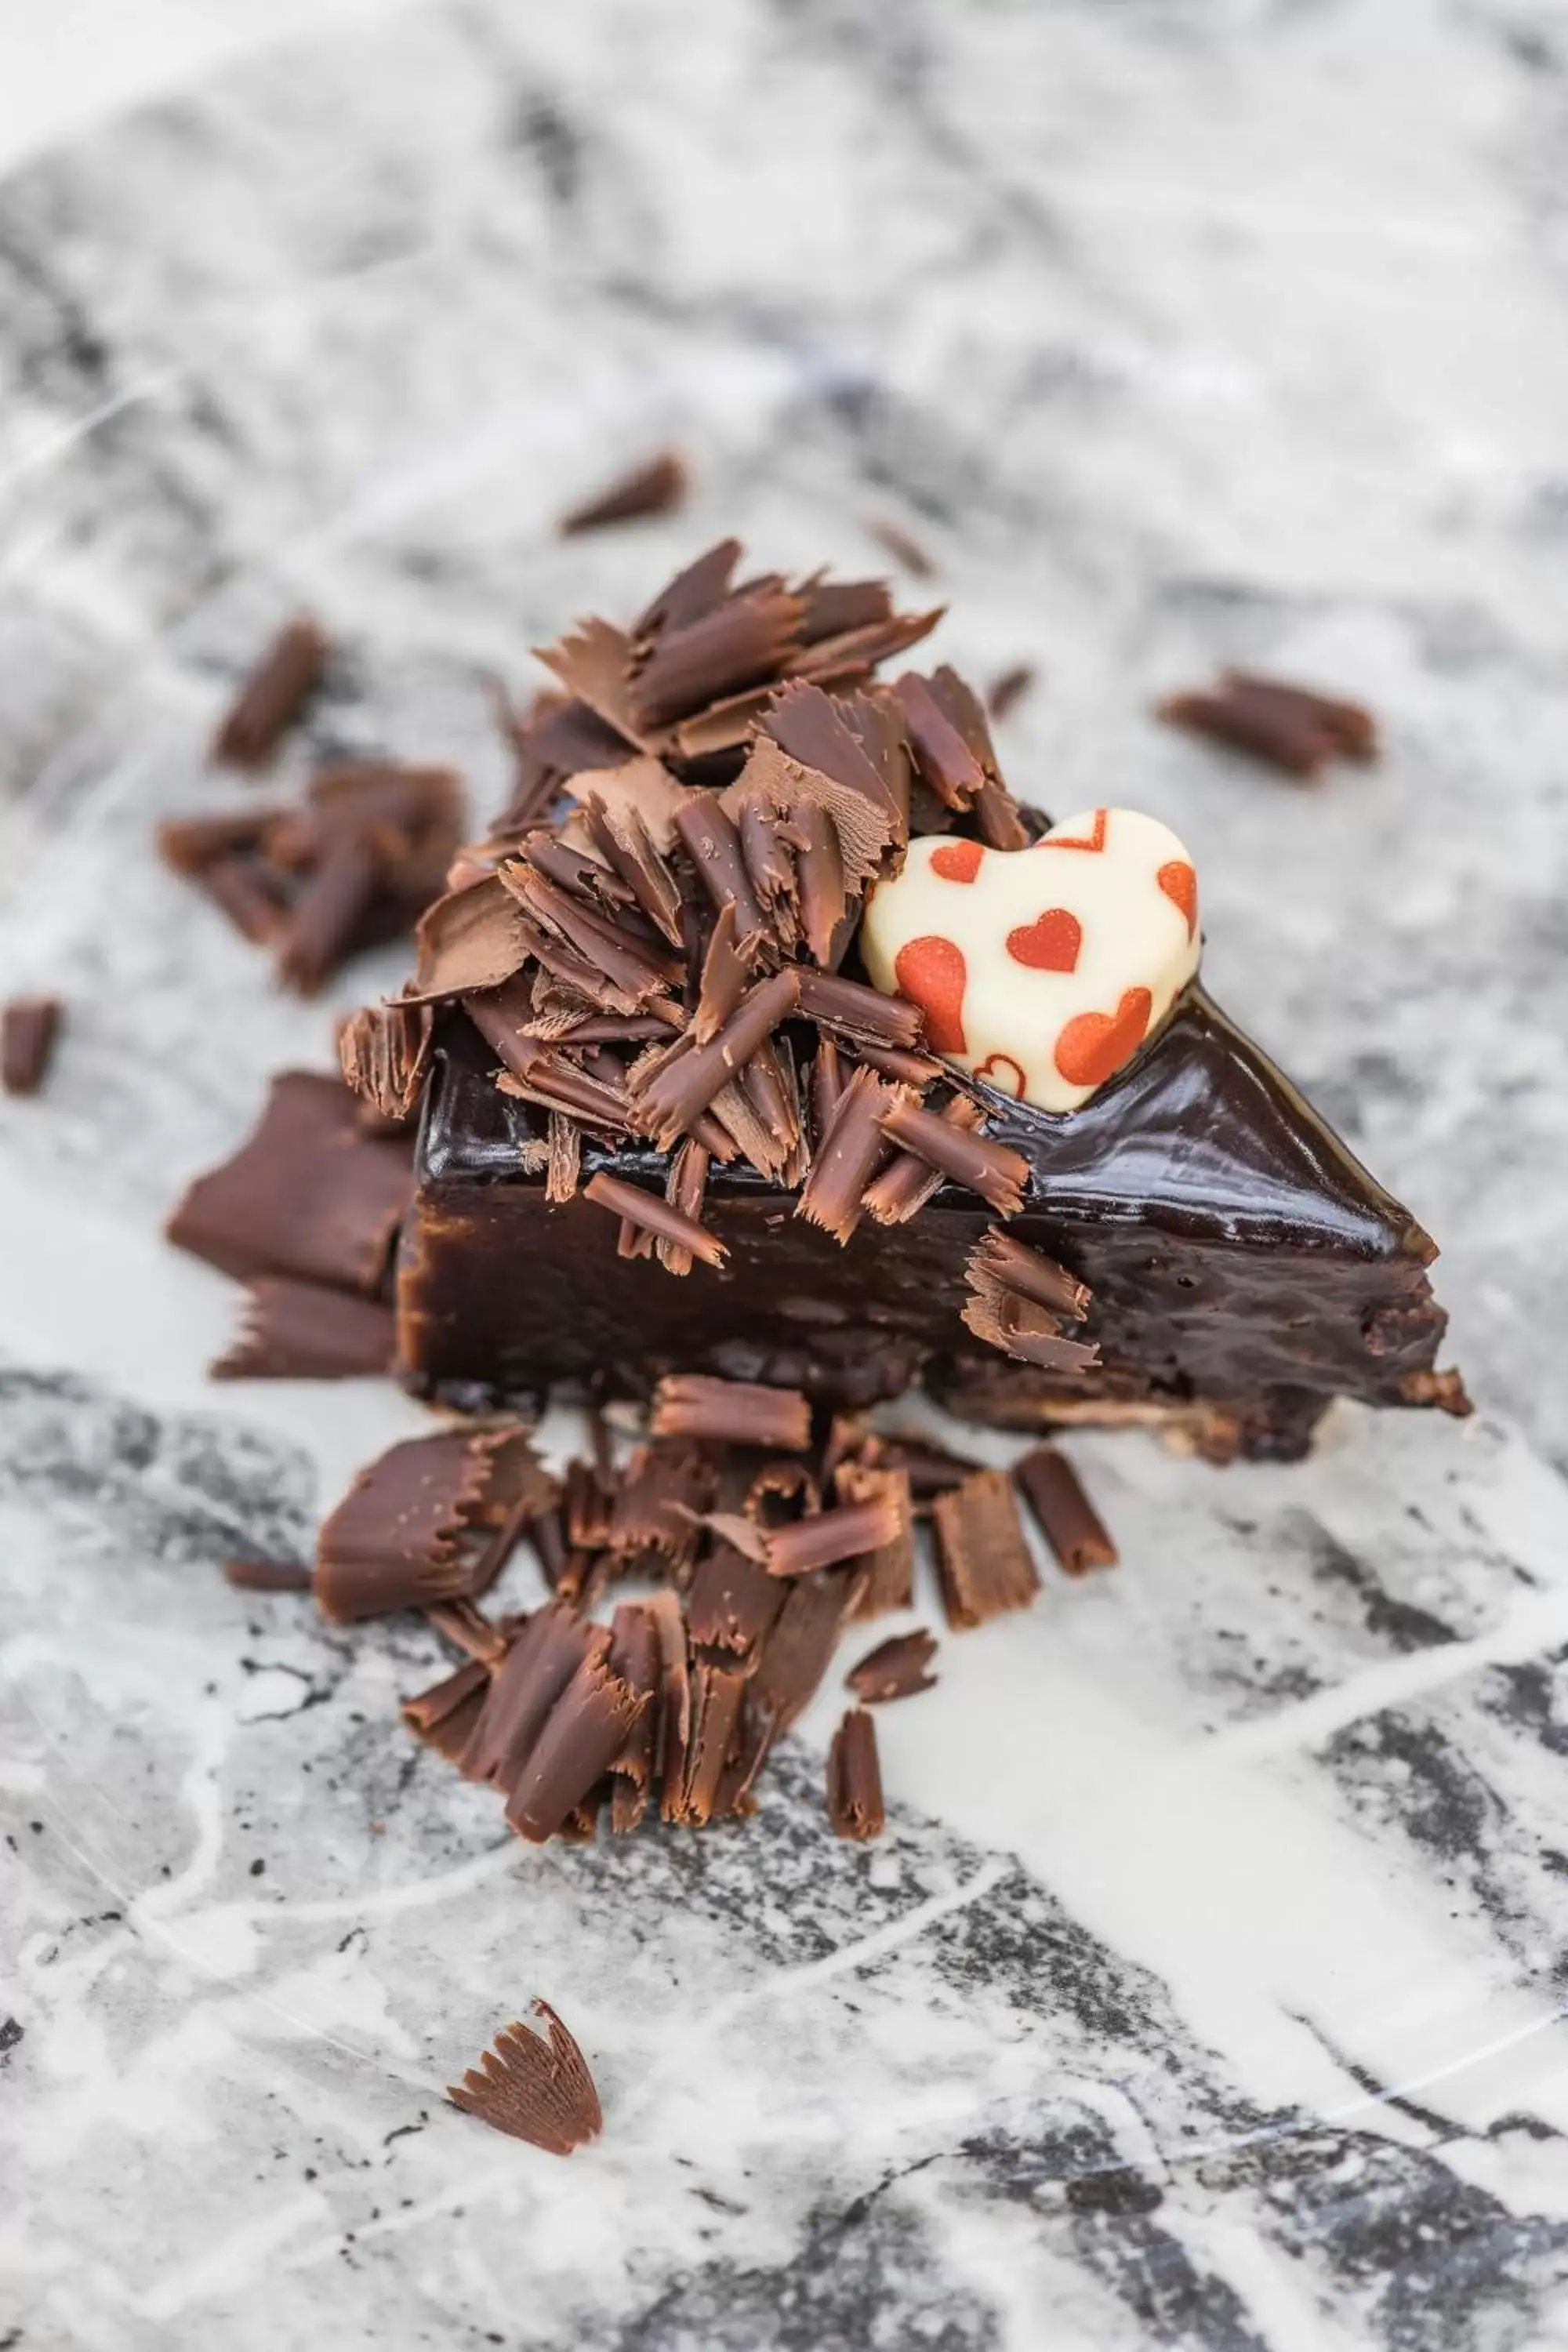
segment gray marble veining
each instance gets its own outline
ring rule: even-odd
[[[1558,2342],[1568,2321],[1568,1903],[1567,1319],[1568,460],[1563,228],[1568,47],[1555,11],[1415,0],[1221,7],[611,0],[526,15],[486,0],[266,61],[26,169],[0,196],[0,985],[61,988],[70,1027],[47,1094],[0,1108],[0,1686],[6,1706],[0,2126],[23,2189],[0,2223],[0,2345],[173,2348],[313,2343],[679,2348],[1263,2347],[1477,2352]],[[984,674],[1027,656],[1044,672],[1004,745],[1014,781],[1058,808],[1117,796],[1173,822],[1202,867],[1211,980],[1444,1243],[1439,1281],[1480,1412],[1469,1425],[1344,1413],[1304,1468],[1213,1473],[1127,1439],[1077,1449],[1124,1548],[1115,1577],[1048,1591],[1029,1620],[942,1643],[940,1690],[881,1718],[894,1827],[879,1848],[838,1848],[819,1811],[829,1693],[777,1764],[750,1833],[521,1853],[485,1800],[405,1742],[395,1703],[438,1671],[435,1638],[408,1623],[329,1632],[301,1601],[237,1596],[215,1572],[232,1551],[295,1549],[355,1463],[422,1419],[387,1388],[207,1390],[233,1297],[155,1238],[178,1185],[247,1123],[268,1068],[325,1060],[328,1016],[268,994],[257,959],[151,859],[152,818],[213,799],[201,747],[229,681],[283,611],[314,604],[345,656],[284,778],[326,749],[380,746],[461,761],[486,807],[502,786],[483,689],[581,610],[630,610],[675,561],[731,527],[772,563],[882,568],[876,518],[914,530],[939,563],[943,656]],[[1150,723],[1157,693],[1235,658],[1367,697],[1388,728],[1384,765],[1300,793]],[[605,2138],[566,2166],[482,2134],[439,2091],[535,1990],[568,2015],[602,2082]],[[700,494],[679,519],[563,546],[551,517],[622,462],[673,436],[692,452]],[[396,979],[395,955],[346,978],[337,1005]]]

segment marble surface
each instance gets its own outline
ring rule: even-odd
[[[314,2344],[832,2352],[904,2347],[1491,2352],[1568,2342],[1568,37],[1531,0],[1237,0],[1226,6],[627,0],[530,12],[481,1],[379,18],[224,78],[26,164],[0,189],[0,989],[59,987],[70,1025],[47,1094],[0,1108],[1,2138],[0,2346],[173,2352]],[[875,519],[915,531],[940,565],[943,656],[984,673],[1029,656],[1045,675],[1005,733],[1014,781],[1057,807],[1127,798],[1174,824],[1204,872],[1211,979],[1434,1232],[1476,1420],[1341,1414],[1309,1465],[1213,1472],[1126,1437],[1073,1446],[1123,1546],[1123,1568],[942,1649],[940,1689],[879,1718],[893,1820],[879,1847],[838,1847],[820,1813],[829,1693],[778,1759],[751,1832],[522,1853],[484,1798],[405,1740],[395,1704],[437,1672],[437,1643],[412,1622],[329,1632],[301,1601],[235,1595],[216,1562],[299,1549],[356,1463],[423,1417],[386,1386],[208,1388],[234,1294],[156,1237],[184,1178],[232,1144],[274,1066],[325,1061],[330,1015],[268,994],[256,959],[149,856],[153,817],[212,801],[200,747],[231,678],[274,619],[308,599],[346,647],[299,759],[377,744],[463,761],[484,804],[502,788],[483,685],[583,609],[629,610],[676,560],[732,526],[771,563],[876,565]],[[1149,723],[1152,698],[1236,658],[1368,697],[1388,727],[1386,763],[1302,794]],[[440,2089],[536,1991],[568,2016],[602,2084],[605,2137],[566,2165],[492,2137],[441,2103]],[[616,465],[673,436],[693,453],[700,493],[680,518],[563,547],[549,519]],[[393,956],[345,982],[339,1005],[397,977]]]

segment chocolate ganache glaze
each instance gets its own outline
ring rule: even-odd
[[[539,1392],[557,1380],[640,1392],[672,1368],[797,1385],[824,1403],[866,1406],[919,1381],[961,1414],[1019,1429],[1079,1421],[1163,1423],[1211,1457],[1297,1458],[1335,1394],[1380,1404],[1465,1404],[1457,1377],[1432,1370],[1446,1320],[1426,1277],[1436,1247],[1407,1211],[1373,1180],[1262,1051],[1194,983],[1157,1038],[1079,1110],[1052,1115],[980,1086],[990,1134],[1027,1160],[1026,1203],[1007,1232],[1068,1267],[1092,1292],[1081,1338],[1098,1342],[1100,1360],[1081,1371],[1045,1371],[975,1346],[962,1319],[967,1256],[993,1220],[973,1194],[946,1185],[911,1223],[885,1227],[863,1220],[846,1246],[795,1215],[796,1197],[740,1162],[712,1168],[703,1219],[729,1248],[727,1264],[674,1282],[656,1264],[617,1256],[616,1222],[584,1199],[548,1204],[541,1179],[520,1171],[520,1148],[542,1132],[540,1114],[488,1082],[492,1058],[460,1015],[445,1021],[420,1137],[416,1202],[399,1250],[398,1298],[403,1376],[416,1391],[470,1406]],[[668,1160],[650,1147],[584,1140],[584,1176],[601,1170],[662,1188]]]

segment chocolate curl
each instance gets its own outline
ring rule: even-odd
[[[574,845],[566,835],[536,828],[526,834],[519,846],[519,855],[539,874],[608,916],[612,921],[619,913],[636,905],[635,895],[610,866]]]
[[[699,1223],[710,1156],[704,1145],[689,1138],[673,1155],[667,1179],[666,1198],[672,1210]],[[663,1235],[655,1243],[659,1262],[667,1271],[680,1277],[689,1275],[694,1261],[691,1250]]]
[[[689,1032],[638,1084],[634,1103],[638,1123],[661,1150],[668,1150],[691,1126],[697,1115],[716,1103],[716,1098],[769,1035],[795,1011],[799,988],[798,973],[791,966],[758,984],[747,994],[727,1024],[705,1044],[690,1043]]]
[[[719,802],[709,795],[689,800],[676,815],[676,826],[700,883],[717,910],[733,906],[738,952],[750,963],[767,934],[767,925],[746,869],[740,835]]]
[[[605,490],[564,513],[556,528],[561,538],[573,537],[626,521],[668,512],[679,505],[687,496],[689,482],[686,467],[678,451],[667,449],[643,463]]]
[[[608,1548],[618,1560],[626,1561],[649,1550],[662,1554],[677,1578],[684,1575],[696,1549],[699,1518],[712,1500],[716,1474],[711,1461],[691,1445],[664,1440],[641,1447],[634,1456],[616,1498]]]
[[[784,1605],[789,1587],[732,1545],[721,1542],[695,1571],[687,1606],[689,1638],[700,1649],[721,1649],[742,1660],[750,1656],[773,1626]]]
[[[1080,1370],[1100,1360],[1098,1346],[1061,1337],[1063,1313],[1081,1320],[1089,1294],[1058,1265],[990,1228],[966,1263],[968,1295],[961,1314],[965,1324],[982,1341],[1047,1370]]]
[[[847,1243],[860,1217],[862,1197],[889,1150],[882,1129],[882,1118],[899,1092],[864,1067],[856,1069],[835,1110],[830,1126],[820,1141],[809,1176],[797,1202],[795,1213],[833,1234],[841,1244]]]
[[[908,1150],[901,1151],[867,1190],[861,1205],[879,1223],[889,1225],[909,1222],[938,1192],[946,1177],[928,1160]],[[956,1129],[972,1133],[983,1124],[984,1112],[970,1097],[956,1094],[937,1116]]]
[[[942,1598],[948,1622],[955,1630],[975,1627],[1000,1613],[1029,1606],[1039,1591],[1039,1580],[1020,1524],[1016,1496],[1005,1473],[989,1469],[977,1472],[933,1504],[933,1514]]]
[[[519,973],[530,954],[521,910],[497,874],[490,873],[435,900],[416,923],[417,961],[415,986],[404,994],[414,1001],[433,1000],[494,989]]]
[[[862,1706],[892,1702],[935,1686],[936,1677],[926,1671],[938,1647],[934,1635],[922,1627],[906,1634],[891,1637],[866,1654],[845,1676],[846,1685],[852,1689]]]
[[[318,1541],[315,1589],[322,1616],[338,1622],[482,1592],[498,1573],[521,1521],[542,1509],[554,1490],[520,1426],[513,1424],[471,1432],[453,1431],[397,1444],[362,1471],[323,1525]]]
[[[329,648],[325,635],[311,619],[302,615],[284,625],[244,683],[215,735],[210,754],[216,762],[253,770],[266,765],[323,679]]]
[[[847,1712],[831,1743],[826,1777],[826,1812],[836,1836],[864,1842],[881,1833],[885,1826],[885,1809],[873,1718],[858,1707]]]
[[[775,1737],[790,1727],[806,1707],[826,1673],[844,1622],[858,1601],[863,1580],[852,1572],[828,1571],[800,1578],[790,1584],[781,1614],[764,1644],[752,1678],[751,1697],[762,1718],[772,1721]]]
[[[813,1128],[818,1151],[829,1130],[846,1084],[838,1045],[832,1035],[820,1035],[809,1075],[809,1089]]]
[[[372,1376],[390,1371],[395,1353],[395,1322],[390,1307],[320,1285],[274,1277],[261,1277],[250,1281],[242,1329],[233,1347],[209,1368],[214,1380],[275,1378],[321,1379]]]
[[[837,831],[825,807],[807,803],[800,807],[794,819],[799,837],[796,867],[801,927],[810,957],[820,966],[831,962],[848,902],[847,887]]]
[[[865,1587],[854,1614],[867,1618],[890,1610],[910,1606],[913,1597],[915,1546],[911,1489],[908,1474],[900,1468],[849,1460],[839,1466],[835,1482],[837,1495],[843,1505],[885,1504],[893,1528],[887,1538],[859,1556],[858,1564],[865,1574]]]
[[[378,863],[374,846],[366,834],[346,830],[336,835],[306,881],[280,934],[276,966],[279,982],[304,996],[315,995],[353,948],[378,885]]]
[[[626,1834],[639,1824],[657,1785],[662,1685],[660,1647],[657,1620],[648,1606],[634,1603],[618,1605],[614,1615],[609,1662],[613,1673],[643,1703],[626,1732],[622,1747],[608,1767],[611,1777],[611,1833]]]
[[[157,826],[155,840],[159,855],[171,870],[185,877],[196,877],[216,862],[241,858],[258,850],[267,832],[289,812],[276,806],[166,821]]]
[[[1003,782],[983,705],[969,686],[948,666],[942,666],[929,680],[929,691],[942,717],[962,740],[982,776],[973,804],[981,837],[991,846],[1010,851],[1026,846],[1030,836],[1014,797]]]
[[[583,800],[582,815],[588,834],[610,867],[630,891],[638,907],[672,947],[682,947],[680,890],[643,809],[629,796],[630,771],[619,806],[613,803],[602,787]],[[663,809],[663,817],[671,839],[674,834],[673,811],[684,798],[671,780],[666,779],[674,800]]]
[[[1010,1217],[1021,1209],[1029,1175],[1028,1162],[1021,1154],[923,1108],[907,1097],[893,1100],[882,1113],[882,1129],[893,1142],[921,1158],[942,1176],[979,1194],[997,1213]]]
[[[984,771],[935,698],[930,683],[915,672],[901,675],[891,688],[902,709],[921,778],[946,807],[961,813],[971,809],[985,781]]]
[[[924,1020],[921,1008],[900,997],[890,995],[836,974],[804,969],[799,972],[799,1001],[801,1013],[826,1027],[839,1032],[856,1045],[908,1051],[919,1043]]]
[[[731,1757],[739,1725],[742,1703],[746,1690],[746,1676],[709,1662],[698,1662],[692,1676],[692,1728],[685,1758],[685,1770],[676,1808],[666,1812],[668,1819],[692,1826],[705,1826],[713,1817],[724,1769]]]
[[[552,1110],[548,1115],[545,1172],[545,1199],[552,1204],[563,1204],[576,1196],[580,1180],[582,1129],[574,1119],[563,1112]]]
[[[1051,1311],[1080,1322],[1086,1318],[1092,1295],[1089,1288],[1066,1269],[1039,1252],[994,1227],[988,1228],[971,1257],[969,1270],[972,1281],[984,1272],[1009,1291]]]
[[[737,820],[746,867],[774,949],[784,953],[791,951],[799,940],[796,833],[784,812],[770,807],[760,798],[749,797],[743,802]]]
[[[46,1076],[58,1032],[61,1006],[57,998],[14,999],[0,1008],[0,1087],[8,1096],[29,1096],[37,1092]]]
[[[986,691],[985,702],[988,717],[1000,722],[1006,718],[1035,685],[1037,673],[1036,666],[1026,662],[1009,667],[993,678]]]
[[[900,1539],[908,1527],[907,1493],[902,1501],[891,1481],[869,1499],[812,1514],[790,1525],[769,1531],[766,1540],[765,1568],[775,1577],[795,1577],[848,1560],[857,1560]]]
[[[559,1698],[585,1660],[605,1655],[611,1638],[608,1629],[589,1624],[563,1601],[554,1600],[534,1613],[494,1673],[487,1700],[459,1763],[465,1777],[512,1791]]]
[[[587,1651],[537,1736],[525,1763],[517,1773],[506,1808],[507,1822],[529,1843],[542,1843],[561,1830],[571,1814],[626,1750],[627,1741],[651,1704],[651,1689],[636,1690],[613,1670],[606,1653],[611,1636],[606,1634]]]
[[[735,1013],[745,992],[749,966],[738,950],[735,907],[727,901],[720,914],[704,955],[698,1002],[690,1021],[689,1034],[697,1045],[710,1042]]]
[[[395,1002],[359,1009],[343,1026],[337,1042],[343,1081],[388,1124],[403,1124],[413,1117],[431,1059],[434,1026],[429,1006]]]
[[[762,581],[754,589],[736,593],[682,628],[667,622],[633,678],[630,689],[631,708],[637,725],[650,736],[714,704],[775,679],[795,639],[803,609],[798,599],[773,583]]]
[[[656,1388],[650,1426],[652,1435],[726,1441],[734,1444],[803,1450],[810,1444],[810,1407],[801,1391],[695,1374],[665,1376]]]
[[[596,1130],[613,1136],[629,1131],[632,1108],[623,1089],[590,1076],[579,1066],[543,1047],[536,1047],[526,1061],[527,1076],[515,1076],[510,1070],[502,1070],[494,1081],[500,1091],[534,1103],[550,1111],[560,1111]]]
[[[1334,758],[1366,763],[1377,759],[1379,748],[1375,719],[1362,705],[1324,697],[1307,689],[1244,672],[1226,670],[1214,689],[1170,696],[1156,708],[1159,718],[1210,737],[1260,760],[1298,779],[1310,782]]]
[[[618,1215],[656,1244],[663,1239],[713,1266],[721,1265],[728,1255],[726,1245],[694,1218],[634,1185],[600,1171],[584,1187],[584,1196]]]
[[[399,1711],[404,1724],[416,1738],[431,1747],[450,1762],[456,1763],[463,1753],[483,1706],[490,1680],[490,1668],[484,1662],[469,1660],[434,1686],[404,1702]]]
[[[282,898],[271,886],[275,870],[256,860],[239,856],[222,857],[199,868],[193,877],[206,896],[222,910],[243,938],[256,945],[272,945],[289,926],[289,915]]]
[[[599,2135],[604,2123],[598,2095],[580,2047],[547,2002],[538,2000],[532,2011],[546,2021],[549,2042],[515,2021],[496,2036],[494,2049],[484,2052],[479,2069],[470,2069],[447,2095],[451,2103],[494,2128],[562,2157]]]
[[[655,954],[636,939],[540,874],[521,858],[501,867],[501,882],[517,898],[530,919],[554,942],[562,943],[592,976],[584,990],[603,1009],[630,1014],[645,1009],[681,978],[681,966],[667,954]],[[554,961],[561,968],[563,961],[557,951]]]
[[[654,1623],[658,1643],[660,1682],[656,1750],[656,1779],[661,1792],[661,1816],[668,1821],[674,1818],[685,1776],[685,1759],[691,1735],[691,1699],[687,1630],[677,1594],[668,1591],[658,1591],[646,1605]]]
[[[1014,1465],[1012,1476],[1063,1570],[1074,1576],[1117,1564],[1119,1552],[1066,1456],[1051,1447],[1034,1449]]]

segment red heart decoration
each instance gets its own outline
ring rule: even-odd
[[[1135,987],[1123,992],[1115,1013],[1090,1013],[1078,1015],[1064,1024],[1055,1048],[1055,1064],[1062,1077],[1073,1086],[1099,1087],[1129,1059],[1145,1035],[1152,1006],[1152,992],[1145,987]]]
[[[1175,905],[1186,919],[1189,940],[1195,933],[1197,911],[1197,886],[1195,869],[1186,861],[1173,860],[1162,865],[1156,875],[1157,886]]]
[[[1024,1097],[1027,1078],[1023,1068],[1012,1055],[998,1052],[989,1055],[976,1066],[975,1076],[988,1080],[1001,1091],[1011,1093],[1017,1100]]]
[[[931,870],[942,879],[961,884],[972,884],[977,876],[984,854],[984,845],[971,840],[958,840],[943,845],[933,854],[931,860]]]
[[[898,992],[922,1008],[926,1016],[924,1042],[935,1054],[962,1054],[966,1051],[962,1015],[968,971],[963,954],[955,943],[939,935],[927,935],[909,942],[896,955],[894,971]]]
[[[1082,929],[1079,919],[1068,909],[1054,907],[1042,913],[1033,923],[1016,928],[1008,932],[1005,945],[1010,958],[1027,968],[1070,974],[1076,968],[1082,944]]]
[[[1041,848],[1055,850],[1076,850],[1101,854],[1106,847],[1109,810],[1101,808],[1094,812],[1090,834],[1087,837],[1056,834],[1048,835],[1036,845]]]

